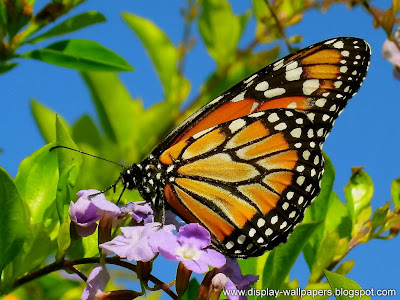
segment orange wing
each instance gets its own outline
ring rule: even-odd
[[[153,155],[158,156],[168,147],[188,138],[201,131],[222,123],[234,120],[252,113],[278,108],[289,108],[304,112],[316,126],[318,136],[324,141],[331,129],[335,120],[343,110],[350,98],[355,95],[364,80],[369,66],[371,50],[369,45],[364,40],[350,37],[340,37],[320,42],[301,50],[265,67],[236,85],[199,110],[183,122],[154,150]]]
[[[208,228],[213,237],[214,246],[223,253],[231,257],[245,257],[259,255],[284,240],[303,216],[304,210],[319,192],[319,183],[323,170],[323,160],[315,127],[305,114],[289,109],[273,109],[266,112],[259,112],[206,129],[183,141],[178,142],[160,155],[160,162],[165,165],[170,165],[172,171],[168,175],[169,179],[164,189],[164,196],[169,206],[187,222],[197,222]]]

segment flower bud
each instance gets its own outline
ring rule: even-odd
[[[227,282],[227,278],[225,274],[221,273],[219,273],[213,277],[211,283],[208,300],[218,300],[220,297],[220,295]]]

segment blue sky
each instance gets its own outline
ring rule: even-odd
[[[371,44],[373,55],[369,73],[359,93],[350,102],[344,113],[340,117],[326,143],[324,149],[330,157],[336,169],[335,190],[343,200],[343,188],[350,176],[352,166],[364,166],[376,185],[372,205],[375,209],[390,200],[390,182],[400,176],[399,140],[398,136],[399,124],[400,99],[398,95],[400,82],[393,80],[391,65],[381,58],[381,47],[385,37],[383,30],[372,28],[372,17],[359,8],[350,11],[343,5],[336,5],[324,14],[314,11],[308,12],[301,23],[288,29],[288,35],[299,34],[304,37],[303,46],[336,36],[354,36],[366,39]],[[0,139],[0,148],[4,151],[0,155],[0,165],[8,171],[12,176],[16,175],[19,163],[27,156],[42,146],[44,142],[35,126],[29,107],[29,99],[35,99],[57,112],[72,124],[83,112],[95,117],[95,111],[90,99],[89,93],[80,77],[78,72],[34,61],[21,60],[21,65],[14,70],[0,76],[0,128],[2,128]],[[183,5],[183,1],[141,1],[121,0],[112,2],[106,1],[88,1],[72,13],[75,14],[89,10],[98,10],[106,16],[107,22],[70,35],[71,38],[84,38],[94,40],[115,51],[131,63],[136,71],[121,74],[121,77],[133,96],[143,98],[146,107],[162,99],[162,90],[150,62],[138,40],[123,22],[120,16],[121,11],[128,11],[150,19],[165,31],[176,45],[182,39],[182,20],[179,14],[179,7]],[[400,293],[398,282],[398,249],[400,249],[400,238],[389,241],[375,241],[357,247],[347,258],[356,260],[356,264],[349,276],[365,288],[398,288],[397,293]],[[191,97],[195,96],[201,84],[213,69],[214,64],[201,44],[198,44],[188,56],[184,75],[193,83]],[[294,268],[291,278],[298,278],[303,288],[307,281],[309,271],[301,260]],[[250,7],[250,1],[233,1],[235,13],[243,12]],[[249,23],[243,42],[243,46],[252,37],[255,23]],[[46,1],[36,1],[35,10],[43,6]],[[193,33],[198,36],[196,27]]]

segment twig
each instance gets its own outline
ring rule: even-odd
[[[289,52],[293,52],[293,48],[292,48],[284,30],[278,18],[268,0],[264,0],[264,1],[270,12],[275,21],[277,28],[289,51]]]
[[[20,277],[13,283],[12,289],[15,289],[20,286],[42,276],[47,275],[53,272],[68,268],[72,270],[80,276],[83,280],[87,280],[86,276],[73,267],[77,265],[99,263],[100,261],[100,257],[93,257],[91,258],[84,258],[68,260],[57,261],[50,264],[44,267],[26,275]],[[137,266],[131,263],[121,260],[117,257],[105,258],[106,263],[120,266],[128,269],[136,273],[137,273]],[[150,274],[149,280],[159,287],[164,291],[173,299],[178,299],[177,295],[170,289],[168,284],[165,283],[156,277]]]

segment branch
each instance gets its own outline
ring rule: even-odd
[[[90,258],[84,258],[68,260],[57,261],[50,264],[29,274],[19,277],[14,283],[11,289],[15,289],[22,285],[40,277],[51,273],[57,271],[64,269],[72,269],[76,273],[83,279],[86,278],[81,272],[77,270],[74,266],[78,265],[87,264],[100,263],[100,257],[94,257]],[[106,263],[120,266],[128,269],[136,273],[137,273],[137,266],[131,263],[121,260],[117,257],[105,258]],[[157,286],[164,291],[173,299],[177,299],[177,295],[170,289],[168,284],[165,283],[156,277],[151,274],[148,279]]]

